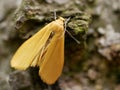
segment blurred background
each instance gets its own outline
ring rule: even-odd
[[[0,90],[120,90],[120,0],[0,0]],[[77,44],[74,40],[72,40],[70,36],[66,34],[65,41],[65,63],[63,72],[57,84],[54,85],[51,89],[41,81],[37,81],[36,77],[39,78],[38,73],[38,69],[29,69],[25,71],[17,71],[10,67],[10,61],[13,55],[17,49],[22,43],[36,32],[42,27],[54,19],[53,13],[55,9],[57,16],[61,16],[66,18],[71,17],[71,19],[68,23],[67,28],[73,36],[81,42],[81,45]],[[42,87],[39,86],[42,85]]]

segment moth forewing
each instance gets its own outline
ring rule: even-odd
[[[45,58],[41,65],[39,72],[39,76],[40,75],[42,80],[48,84],[52,84],[55,83],[55,82],[59,77],[61,74],[63,68],[64,62],[64,36],[63,32],[64,33],[63,27],[62,25],[62,29],[60,25],[60,28],[57,28],[56,32],[55,30],[55,34],[52,39],[46,52],[44,56]]]
[[[51,25],[52,22],[46,26],[34,35],[29,39],[22,44],[18,49],[14,55],[11,61],[11,65],[12,67],[17,69],[20,70],[24,70],[30,66],[36,56],[39,52],[40,50],[45,44],[48,39],[50,34],[52,30],[50,29],[54,26]]]

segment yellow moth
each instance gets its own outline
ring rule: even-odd
[[[60,18],[54,21],[53,21],[44,27],[29,39],[22,44],[16,52],[13,57],[11,61],[11,67],[12,67],[19,70],[24,70],[28,68],[28,67],[32,67],[36,66],[40,67],[39,71],[39,75],[44,82],[48,84],[54,84],[57,79],[58,79],[61,74],[63,68],[64,60],[64,27],[64,18],[60,17]]]

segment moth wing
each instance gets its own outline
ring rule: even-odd
[[[22,44],[16,52],[13,57],[11,61],[11,66],[19,70],[24,70],[29,67],[32,63],[34,59],[36,60],[35,58],[38,54],[40,50],[44,45],[47,41],[50,35],[51,31],[50,29],[52,29],[52,22],[46,26],[37,33],[34,35],[29,39]],[[36,63],[34,61],[34,67]]]
[[[63,37],[59,37],[59,38],[55,36],[54,36],[50,43],[50,44],[46,52],[44,58],[45,56],[45,58],[40,66],[39,75],[40,75],[42,80],[48,84],[51,84],[55,83],[55,82],[59,77],[61,74],[64,62],[64,35]]]

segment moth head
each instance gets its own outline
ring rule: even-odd
[[[58,19],[64,22],[66,20],[62,17],[59,17]]]

